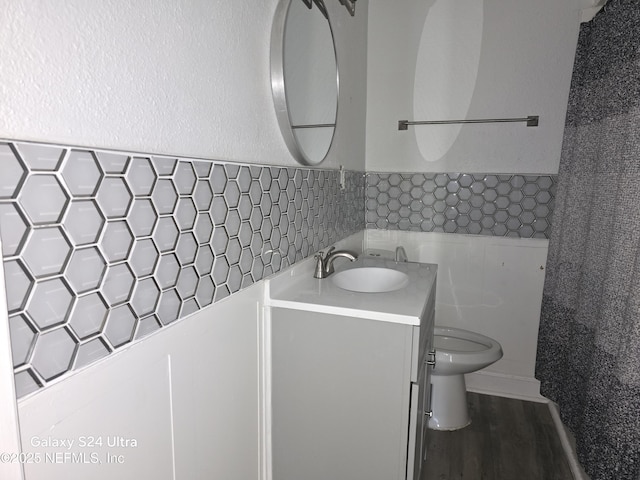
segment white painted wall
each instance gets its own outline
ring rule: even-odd
[[[583,0],[463,0],[452,2],[445,0],[402,0],[394,2],[371,0],[369,6],[367,95],[367,118],[366,167],[368,171],[421,172],[557,173],[571,76]],[[540,115],[540,127],[528,128],[521,124],[497,124],[454,126],[415,126],[406,131],[397,131],[397,120],[432,120],[519,117]]]
[[[507,396],[539,400],[539,383],[534,377],[538,330],[548,244],[547,240],[518,239],[498,237],[393,231],[366,230],[365,247],[390,249],[403,244],[410,260],[438,264],[438,274],[436,304],[436,324],[466,329],[492,337],[502,344],[504,355],[501,360],[478,373],[467,376],[467,386],[471,390]]]
[[[264,292],[261,282],[158,332],[147,338],[19,402],[19,410],[23,451],[41,455],[42,463],[25,465],[26,480],[60,480],[72,478],[113,479],[194,479],[199,478],[258,479],[260,469],[260,427],[258,337],[259,325],[258,306]],[[95,454],[102,464],[77,464],[60,457],[59,463],[46,460],[45,453],[64,452]],[[75,443],[70,449],[33,446],[38,439],[75,439]],[[107,439],[120,436],[137,441],[137,447],[107,448]],[[104,446],[80,447],[82,437],[102,438]],[[124,464],[110,464],[106,462],[107,454],[123,456]]]
[[[214,2],[208,1],[165,0],[41,1],[17,0],[5,3],[0,11],[0,138],[64,143],[84,146],[268,164],[290,165],[294,163],[280,135],[271,97],[269,51],[272,20],[278,0]],[[366,44],[367,0],[359,0],[357,16],[353,17],[337,2],[327,2],[337,38],[341,84],[338,126],[334,147],[323,166],[334,168],[341,164],[351,169],[364,169]]]

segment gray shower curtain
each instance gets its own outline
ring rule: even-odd
[[[610,0],[605,9],[581,28],[571,88],[547,266],[537,355],[536,376],[541,382],[541,393],[559,404],[563,421],[575,435],[579,460],[593,480],[640,480],[640,0]]]

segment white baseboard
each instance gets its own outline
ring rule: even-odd
[[[488,371],[480,371],[465,375],[467,390],[473,392],[544,403],[549,402],[546,398],[540,395],[540,382],[534,378],[502,374]]]

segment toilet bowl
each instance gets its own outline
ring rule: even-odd
[[[435,326],[434,333],[434,344],[436,352],[436,363],[431,375],[432,397],[431,409],[433,414],[429,420],[429,428],[437,430],[454,430],[462,428],[470,424],[466,395],[466,387],[464,375],[484,368],[499,360],[503,355],[501,346],[496,340],[474,332],[450,327]]]

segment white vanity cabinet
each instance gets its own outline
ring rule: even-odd
[[[396,480],[418,480],[425,457],[424,436],[428,421],[431,366],[427,362],[432,359],[435,292],[435,265],[430,279],[416,300],[413,315],[395,316],[391,322],[378,315],[368,319],[364,303],[352,311],[339,299],[326,309],[318,308],[307,309],[299,288],[297,301],[286,294],[275,298],[270,307],[271,411],[272,480]],[[355,302],[363,295],[370,298],[368,303],[384,302],[392,309],[393,296],[391,292],[383,294],[350,294]],[[314,292],[327,295],[327,280],[313,281],[325,288]]]

